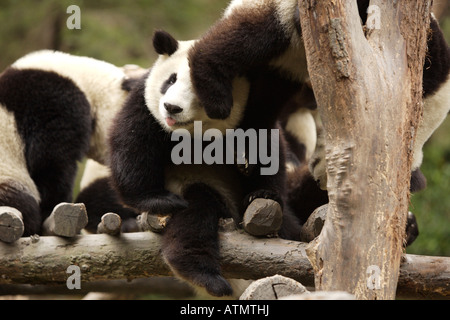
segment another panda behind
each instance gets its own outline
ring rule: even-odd
[[[91,233],[97,233],[99,223],[103,215],[107,213],[114,213],[119,215],[122,221],[121,228],[121,232],[137,232],[139,229],[136,218],[140,214],[136,210],[127,207],[122,204],[118,195],[110,183],[111,176],[109,168],[91,159],[87,159],[84,171],[80,183],[80,191],[76,198],[75,203],[83,203],[87,211],[89,220],[84,229]]]
[[[108,63],[90,58],[75,56],[59,52],[45,50],[32,53],[20,59],[4,71],[0,76],[0,119],[2,124],[0,138],[0,207],[12,207],[18,210],[22,217],[18,217],[15,222],[23,224],[24,236],[41,233],[42,222],[60,202],[71,202],[73,185],[77,169],[77,164],[85,155],[102,163],[106,160],[106,143],[105,138],[112,119],[127,96],[127,91],[121,88],[127,78],[123,70]],[[2,212],[0,218],[7,220],[9,216]],[[3,233],[0,229],[0,241]]]
[[[223,119],[212,119],[208,117],[193,90],[190,76],[189,53],[195,46],[195,41],[178,41],[163,31],[155,32],[153,42],[156,52],[161,55],[154,65],[148,77],[144,77],[132,92],[114,122],[109,140],[111,153],[110,165],[113,183],[125,204],[143,212],[172,214],[163,234],[162,254],[174,273],[194,284],[204,288],[211,294],[216,296],[231,295],[231,287],[221,274],[219,259],[218,222],[220,217],[233,217],[238,224],[246,207],[256,198],[264,198],[276,200],[285,208],[284,219],[279,235],[291,239],[300,239],[299,222],[290,214],[286,202],[286,179],[283,139],[279,140],[280,156],[280,170],[273,176],[260,176],[261,163],[248,168],[248,172],[242,173],[235,164],[188,164],[174,165],[170,154],[178,141],[171,141],[172,132],[177,128],[193,133],[194,121],[202,121],[203,131],[214,128],[224,134],[226,129],[273,128],[277,127],[277,116],[273,113],[279,99],[285,99],[284,90],[288,93],[296,91],[282,83],[274,85],[264,70],[255,74],[252,81],[238,77],[233,80],[233,107],[229,116]],[[268,90],[279,87],[281,93],[279,98]],[[203,142],[204,149],[210,144]]]

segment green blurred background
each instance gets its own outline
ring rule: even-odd
[[[220,16],[229,0],[140,0],[130,1],[108,0],[87,1],[65,0],[0,0],[0,49],[0,71],[28,52],[44,48],[62,50],[73,54],[90,56],[110,62],[119,66],[132,63],[145,67],[150,67],[155,58],[151,44],[151,38],[154,30],[159,29],[167,30],[180,40],[196,39]],[[428,180],[428,189],[412,197],[411,211],[416,214],[421,234],[414,244],[407,249],[407,253],[450,256],[450,118],[444,124],[426,145],[424,162],[422,169]],[[70,14],[66,13],[67,7],[74,4],[81,8],[81,30],[70,30],[65,26]],[[441,23],[450,41],[450,19],[447,11],[441,16]]]

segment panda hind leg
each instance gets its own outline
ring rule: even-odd
[[[41,219],[39,205],[37,199],[30,195],[22,185],[12,181],[6,181],[0,184],[0,239],[1,241],[10,243],[15,241],[22,236],[27,236],[40,233]]]
[[[219,194],[205,184],[195,183],[186,188],[183,196],[189,204],[187,209],[173,214],[167,225],[162,237],[162,251],[164,258],[176,275],[196,286],[202,287],[210,294],[218,297],[231,295],[233,291],[227,280],[221,275],[218,232],[219,217],[226,216],[226,207]]]

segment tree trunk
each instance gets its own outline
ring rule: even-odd
[[[321,234],[307,252],[315,271],[316,289],[327,291],[340,290],[355,294],[358,299],[395,299],[409,201],[409,187],[412,147],[417,126],[421,114],[422,78],[431,0],[421,1],[400,0],[394,1],[371,0],[375,14],[369,18],[375,28],[365,34],[361,25],[356,1],[343,0],[327,1],[304,0],[299,2],[303,34],[308,62],[309,72],[325,130],[329,202],[327,218]]]

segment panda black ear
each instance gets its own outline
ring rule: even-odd
[[[154,33],[153,40],[153,45],[155,49],[155,50],[158,54],[162,55],[166,54],[170,56],[178,50],[178,41],[175,39],[168,33],[165,31],[159,30]]]

